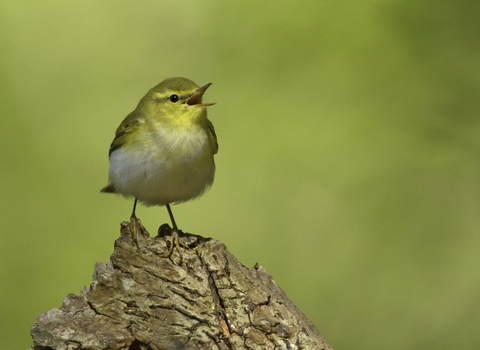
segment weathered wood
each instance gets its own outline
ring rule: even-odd
[[[189,245],[190,249],[181,248],[183,258],[181,264],[176,249],[169,258],[170,237],[151,237],[142,233],[137,239],[138,245],[132,240],[129,223],[121,223],[121,236],[115,243],[115,248],[108,264],[97,263],[91,285],[81,291],[79,296],[71,294],[65,297],[62,307],[53,309],[38,317],[31,330],[35,350],[59,349],[117,349],[128,350],[195,349],[332,349],[313,325],[293,304],[262,267],[246,268],[235,259],[221,242],[188,234],[182,235],[181,239]]]

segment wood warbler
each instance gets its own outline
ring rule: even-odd
[[[109,150],[109,183],[101,192],[121,194],[126,197],[134,197],[134,204],[131,216],[132,234],[136,240],[139,227],[145,234],[145,230],[135,215],[137,200],[148,206],[157,205],[166,205],[176,236],[178,229],[169,205],[187,201],[202,195],[213,183],[215,171],[214,156],[218,150],[217,139],[213,125],[207,118],[207,107],[214,103],[202,103],[202,97],[211,83],[200,87],[189,79],[177,77],[166,79],[151,89],[140,101],[137,107],[125,118],[117,129]],[[176,245],[178,251],[178,235]]]

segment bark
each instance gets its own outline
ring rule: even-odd
[[[64,349],[117,349],[128,350],[193,349],[331,349],[312,323],[299,311],[261,266],[247,268],[237,261],[221,242],[189,234],[181,234],[181,238],[190,248],[181,248],[182,262],[177,249],[169,256],[170,237],[151,237],[145,234],[139,234],[137,240],[132,240],[129,223],[122,223],[120,237],[116,240],[113,254],[107,264],[97,263],[91,285],[83,289],[79,296],[71,294],[65,297],[62,307],[53,309],[39,316],[31,330],[35,350]]]

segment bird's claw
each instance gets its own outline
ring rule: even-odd
[[[180,258],[178,265],[181,265],[183,261],[183,256],[181,251],[180,246],[186,249],[191,248],[180,239],[179,234],[181,231],[176,228],[171,228],[168,224],[164,224],[159,227],[158,234],[159,237],[164,237],[171,234],[172,238],[169,244],[170,244],[168,258],[173,262],[172,256],[175,249],[178,253]]]
[[[134,216],[133,215],[130,219],[130,228],[132,235],[132,237],[138,249],[139,245],[139,237],[142,236],[144,237],[149,235],[148,231],[146,229],[141,223],[140,219]]]

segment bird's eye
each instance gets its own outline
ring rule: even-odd
[[[169,99],[170,99],[171,102],[175,103],[179,101],[179,99],[178,95],[174,94],[172,95],[171,95]]]

